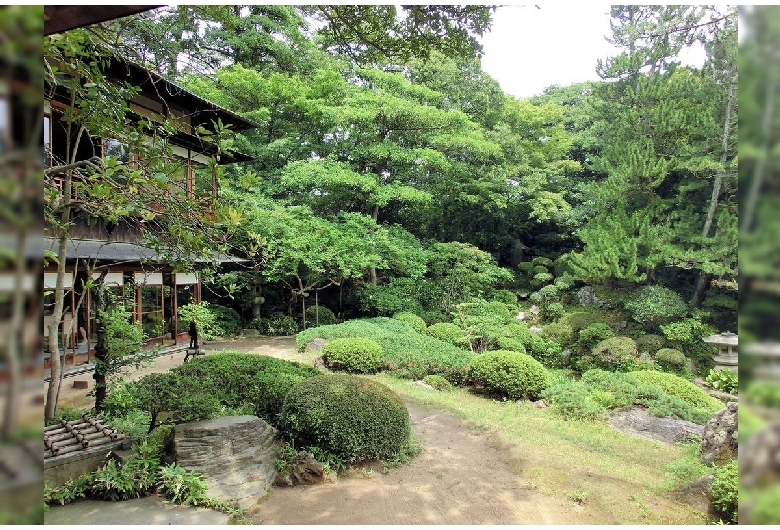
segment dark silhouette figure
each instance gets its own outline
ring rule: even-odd
[[[189,348],[194,349],[198,349],[198,336],[197,329],[195,321],[191,321],[190,324],[188,333],[190,337],[190,344]]]

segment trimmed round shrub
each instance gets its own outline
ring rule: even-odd
[[[723,408],[723,403],[711,396],[705,391],[693,383],[683,378],[673,374],[655,371],[635,371],[630,373],[633,377],[641,383],[648,383],[659,387],[665,392],[670,395],[678,397],[693,407],[700,408],[710,411],[713,414]]]
[[[736,524],[738,521],[738,467],[737,460],[731,460],[730,462],[716,469],[711,486],[712,503],[723,518],[727,521]]]
[[[332,325],[336,323],[336,317],[332,310],[323,306],[315,306],[306,307],[306,327],[313,327],[327,325]]]
[[[574,332],[578,332],[592,324],[597,322],[601,319],[598,313],[590,311],[587,312],[583,311],[578,312],[570,313],[563,318],[562,321],[570,326]]]
[[[541,256],[538,256],[533,258],[531,262],[534,266],[538,266],[551,267],[553,266],[553,261],[549,258]]]
[[[680,372],[684,370],[687,364],[687,359],[681,351],[670,348],[662,348],[655,353],[654,358],[656,365],[660,367],[662,370],[670,372]]]
[[[504,350],[498,350],[480,354],[471,360],[468,371],[468,380],[477,387],[482,387],[488,393],[515,399],[537,399],[550,384],[549,374],[543,365],[531,356],[517,352]]]
[[[587,351],[592,349],[598,343],[606,339],[614,337],[614,333],[611,327],[605,323],[601,322],[597,322],[589,325],[580,331],[578,337],[578,343],[580,347]]]
[[[497,340],[498,347],[503,350],[516,351],[520,353],[527,353],[523,342],[520,338],[514,337],[499,337]]]
[[[423,382],[431,386],[435,389],[439,391],[451,391],[453,387],[451,383],[441,375],[433,374],[432,375],[428,375],[423,378]]]
[[[559,321],[551,323],[543,327],[542,331],[545,336],[562,346],[568,346],[571,344],[573,337],[573,330],[569,325]]]
[[[442,341],[453,345],[460,346],[464,344],[465,336],[461,328],[455,324],[442,322],[431,325],[426,329],[426,333]]]
[[[665,347],[667,342],[664,336],[656,334],[645,334],[636,339],[637,348],[640,353],[652,354]]]
[[[346,463],[375,459],[391,459],[398,454],[407,446],[411,432],[409,413],[400,398],[384,385],[368,379],[344,374],[323,374],[305,380],[297,384],[286,396],[280,417],[280,426],[285,435],[293,440],[297,447],[316,446],[335,455]]]
[[[323,358],[327,366],[333,369],[359,373],[373,373],[382,368],[384,349],[374,340],[360,337],[340,338],[329,341],[322,347]]]
[[[633,319],[641,323],[655,324],[661,321],[666,321],[670,319],[684,317],[688,311],[688,307],[678,293],[665,287],[656,285],[647,285],[638,289],[636,293],[623,305],[629,311]]]
[[[419,316],[413,313],[407,312],[400,312],[393,315],[393,318],[409,324],[413,327],[413,329],[419,333],[424,333],[427,327],[425,321]]]
[[[541,315],[545,320],[552,321],[557,320],[565,314],[565,310],[563,306],[560,302],[552,302],[545,305],[542,310]]]
[[[637,355],[636,344],[632,338],[620,336],[616,336],[600,341],[592,350],[590,354],[582,356],[578,363],[578,367],[583,371],[595,368],[599,368],[611,371],[627,371],[632,367]]]

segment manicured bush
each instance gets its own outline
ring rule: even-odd
[[[553,265],[553,261],[549,258],[542,256],[537,256],[532,259],[531,263],[535,266],[552,267]]]
[[[632,367],[637,355],[636,345],[632,338],[620,336],[616,336],[601,341],[594,347],[589,355],[583,355],[577,363],[578,368],[583,371],[595,368],[599,368],[612,371],[627,371]]]
[[[372,339],[381,345],[385,353],[384,357],[386,369],[398,377],[417,380],[431,374],[441,374],[453,383],[460,384],[465,377],[469,362],[474,354],[432,337],[415,332],[409,324],[398,320],[385,317],[378,317],[370,319],[351,320],[337,325],[310,329],[296,335],[297,348],[302,351],[311,340],[318,337],[330,340],[342,337],[363,337]]]
[[[463,346],[465,341],[465,336],[463,330],[458,326],[452,323],[441,322],[432,325],[427,328],[426,333],[444,342],[457,346]]]
[[[738,373],[729,369],[716,369],[712,368],[709,372],[705,379],[706,383],[715,390],[732,394],[736,394],[738,391]]]
[[[540,333],[531,333],[526,346],[527,353],[546,367],[553,368],[562,368],[566,364],[561,345]]]
[[[578,344],[582,351],[590,351],[600,342],[606,339],[614,337],[614,333],[611,327],[605,323],[601,322],[597,322],[587,326],[578,333]]]
[[[419,316],[413,313],[407,312],[400,312],[393,315],[393,318],[400,321],[405,322],[411,325],[413,329],[419,333],[425,332],[427,326],[424,320]]]
[[[514,337],[499,337],[497,340],[497,344],[499,349],[512,351],[516,351],[520,353],[527,353],[525,346],[521,339]]]
[[[666,340],[663,336],[656,334],[645,334],[640,336],[636,340],[637,348],[640,353],[651,355],[666,346]]]
[[[680,372],[684,371],[687,365],[687,359],[681,351],[670,348],[662,348],[656,352],[653,358],[657,366],[661,368],[662,370],[670,372]]]
[[[542,332],[546,337],[564,347],[571,345],[573,338],[573,330],[569,325],[559,321],[560,322],[554,322],[543,327]]]
[[[676,375],[668,373],[653,371],[637,371],[629,373],[640,382],[653,384],[661,388],[669,395],[676,396],[680,398],[693,407],[704,409],[711,412],[713,414],[723,408],[723,403],[706,393],[707,392],[696,385]]]
[[[730,462],[716,469],[714,478],[711,485],[712,502],[721,517],[727,521],[735,524],[738,523],[738,465],[737,460],[731,460]],[[774,522],[778,522],[779,518]]]
[[[469,365],[468,380],[477,387],[483,388],[488,393],[515,399],[536,399],[550,383],[549,375],[543,365],[531,356],[517,352],[502,350],[483,353],[473,358]]]
[[[592,420],[605,419],[607,416],[606,409],[591,397],[586,386],[579,382],[569,382],[551,387],[543,392],[542,397],[548,400],[563,417],[567,419],[586,420]]]
[[[435,389],[441,391],[451,391],[453,387],[451,383],[442,376],[434,374],[423,377],[423,382],[431,386]]]
[[[552,321],[556,320],[560,318],[565,314],[565,310],[562,304],[558,302],[552,302],[544,305],[542,309],[541,316],[548,321]]]
[[[364,378],[342,374],[325,374],[306,379],[298,384],[287,394],[280,417],[280,426],[286,437],[293,439],[296,446],[312,445],[334,454],[347,463],[376,459],[391,459],[400,453],[407,444],[411,433],[409,413],[400,398],[385,386]]]
[[[371,339],[358,337],[333,339],[322,346],[323,358],[327,366],[335,370],[340,370],[357,373],[373,373],[379,371],[383,364],[383,349],[378,343]]]
[[[594,311],[583,311],[571,313],[563,317],[562,321],[570,326],[575,333],[601,320],[600,314]]]
[[[684,317],[688,311],[687,306],[678,293],[665,287],[657,285],[647,285],[639,288],[633,296],[625,303],[625,307],[635,321],[652,325],[672,319]]]
[[[332,310],[324,306],[310,306],[306,308],[305,316],[306,322],[306,327],[313,327],[325,325],[331,325],[336,323],[336,317]]]
[[[626,373],[618,372],[613,372],[600,369],[592,369],[582,374],[581,381],[589,390],[602,392],[599,397],[599,401],[607,408],[617,408],[630,405],[634,403],[638,395],[637,387],[638,383],[635,378]]]
[[[268,317],[256,317],[252,322],[252,326],[263,334],[277,336],[288,336],[295,335],[298,331],[298,324],[294,318],[286,314],[278,313]]]
[[[503,289],[498,290],[494,291],[491,297],[493,301],[503,302],[502,303],[510,305],[516,305],[518,299],[516,294],[512,291]]]

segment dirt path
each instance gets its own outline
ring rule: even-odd
[[[336,482],[317,486],[272,489],[248,515],[255,524],[558,524],[600,524],[583,507],[570,500],[547,495],[526,487],[523,481],[509,470],[516,467],[489,444],[489,435],[472,433],[461,419],[407,401],[415,434],[423,450],[410,462],[384,474],[378,465],[374,471],[357,469],[340,476]],[[317,353],[297,353],[293,338],[270,338],[264,337],[206,344],[207,353],[230,349],[311,364]],[[151,372],[164,371],[181,362],[181,355],[160,357],[152,365],[132,374],[132,379]],[[86,391],[67,388],[60,404],[81,404]]]
[[[489,436],[471,432],[463,421],[449,414],[407,401],[414,433],[423,449],[411,462],[383,474],[379,465],[372,470],[356,469],[338,478],[336,483],[292,488],[275,488],[249,513],[253,523],[278,525],[341,524],[569,524],[595,523],[579,505],[567,499],[563,501],[527,488],[519,477],[510,471],[512,467],[489,443]],[[213,349],[237,347],[246,352],[269,355],[293,361],[311,363],[316,354],[296,352],[294,340],[277,338],[212,344]]]

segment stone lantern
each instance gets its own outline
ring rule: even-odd
[[[772,341],[770,342],[756,343],[746,347],[744,353],[756,358],[754,371],[756,380],[770,381],[780,383],[780,343]]]
[[[718,348],[718,353],[714,356],[715,366],[716,369],[728,369],[735,372],[738,372],[738,356],[737,351],[738,335],[727,331],[718,334],[709,336],[702,339],[705,343],[717,344]]]

